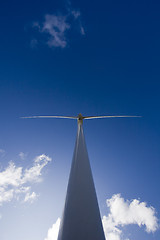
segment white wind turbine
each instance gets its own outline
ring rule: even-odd
[[[82,116],[82,114],[78,114],[78,116],[39,116],[21,117],[24,118],[61,118],[74,119],[78,120],[78,129],[76,142],[73,157],[72,163],[68,185],[65,203],[64,209],[59,232],[58,236],[58,240],[105,240],[105,237],[102,225],[98,203],[95,188],[90,165],[86,146],[83,131],[83,120],[103,118],[124,118],[141,117],[139,116],[102,116]]]
[[[112,115],[96,116],[83,116],[80,112],[80,114],[77,115],[79,116],[53,116],[55,115],[43,116],[44,115],[40,116],[36,116],[20,117],[23,118],[55,118],[70,119],[78,120],[78,123],[81,124],[83,123],[83,120],[99,119],[104,118],[138,118],[142,116],[137,116],[121,115]]]

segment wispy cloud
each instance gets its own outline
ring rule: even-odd
[[[51,15],[47,14],[45,17],[45,22],[44,20],[43,26],[41,30],[42,33],[47,33],[49,37],[49,39],[47,42],[48,46],[51,47],[59,47],[63,48],[66,47],[67,43],[67,41],[65,35],[66,31],[70,28],[70,26],[67,22],[67,16],[65,16],[59,15],[61,16]]]
[[[5,155],[5,150],[4,149],[0,149],[0,155],[3,156]]]
[[[139,200],[135,199],[131,201],[126,200],[126,201],[122,198],[120,194],[117,194],[112,196],[112,198],[107,200],[106,202],[110,212],[109,212],[108,216],[103,216],[102,221],[103,226],[106,240],[122,240],[123,232],[123,227],[127,225],[134,224],[138,225],[140,227],[145,226],[145,229],[147,233],[154,232],[158,229],[158,220],[156,216],[155,215],[155,210],[152,206],[148,207],[146,203],[144,202],[140,202]],[[46,237],[44,240],[57,240],[60,224],[60,219],[59,217],[55,224],[53,224],[51,228],[48,231],[47,239]],[[130,239],[125,239],[128,240]]]
[[[31,194],[27,192],[25,196],[24,202],[31,202],[31,203],[37,198],[37,194],[34,192],[31,193]]]
[[[23,160],[26,158],[27,154],[23,153],[25,152],[20,152],[19,155],[20,159]]]
[[[49,46],[47,47],[55,48],[57,47],[64,48],[67,46],[68,42],[67,36],[67,32],[72,29],[73,25],[77,25],[78,30],[81,35],[85,35],[85,32],[81,22],[81,15],[80,11],[75,10],[70,8],[67,9],[67,13],[65,14],[59,13],[61,14],[46,14],[44,17],[44,21],[40,22],[38,21],[33,23],[33,28],[37,30],[43,36],[45,43]],[[31,42],[31,46],[33,47],[37,46],[38,42],[38,41],[35,37]]]
[[[42,181],[41,174],[42,176],[42,170],[51,160],[51,158],[44,154],[38,156],[34,159],[33,166],[30,168],[23,169],[23,167],[16,167],[15,163],[11,161],[6,169],[0,172],[0,204],[1,206],[4,202],[8,202],[15,198],[17,201],[22,194],[24,195],[24,202],[28,202],[26,201],[32,202],[36,199],[37,195],[35,192],[31,192],[31,186],[29,186],[33,183]]]

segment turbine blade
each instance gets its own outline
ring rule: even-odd
[[[71,116],[29,116],[25,117],[20,117],[24,119],[37,118],[59,118],[72,119],[77,119],[77,117]]]
[[[125,116],[121,115],[113,116],[115,115],[111,116],[113,115],[109,116],[92,116],[84,117],[84,119],[93,119],[106,118],[138,118],[143,116],[128,116],[126,115],[127,116],[123,115]]]

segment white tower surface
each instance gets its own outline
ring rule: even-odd
[[[58,240],[105,240],[99,209],[98,204],[96,193],[93,180],[91,169],[88,156],[87,150],[84,137],[82,124],[79,122],[78,127],[77,137],[75,146],[71,169],[68,186],[66,198],[64,210],[59,232]]]

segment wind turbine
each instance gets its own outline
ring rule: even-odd
[[[95,188],[90,165],[84,136],[83,131],[83,120],[103,118],[124,118],[141,117],[139,116],[86,116],[82,116],[82,114],[78,114],[78,116],[39,116],[21,117],[24,118],[62,118],[73,119],[78,120],[78,128],[76,142],[73,157],[69,180],[68,185],[65,203],[63,214],[58,237],[58,240],[105,240],[105,237],[102,225],[98,203]]]
[[[82,124],[81,125],[83,124],[83,120],[99,119],[104,118],[135,118],[140,117],[142,116],[137,116],[121,115],[112,115],[96,116],[83,116],[80,112],[80,114],[77,115],[79,116],[57,116],[53,115],[45,116],[41,115],[43,116],[34,116],[20,117],[24,119],[27,118],[55,118],[70,119],[78,120],[78,124]]]

